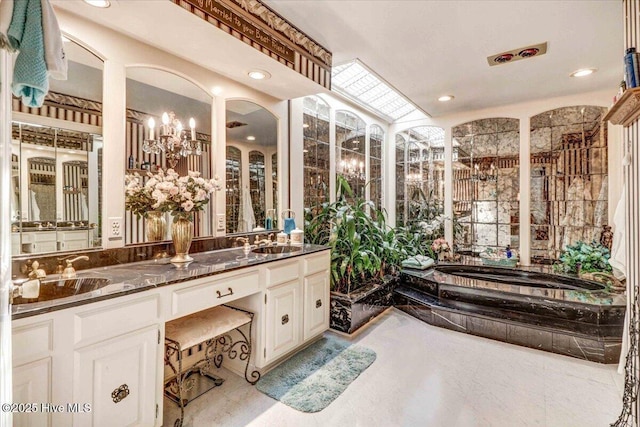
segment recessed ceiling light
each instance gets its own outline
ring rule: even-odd
[[[454,97],[453,95],[445,95],[438,98],[438,101],[443,102],[449,101],[455,98]]]
[[[252,70],[248,72],[248,76],[253,79],[258,80],[268,79],[272,76],[267,71],[261,70]]]
[[[246,139],[250,141],[254,141],[256,139],[255,136],[247,136],[247,138]]]
[[[593,68],[588,68],[586,69],[581,69],[577,70],[570,74],[571,77],[582,77],[587,76],[595,72],[597,70]]]
[[[110,1],[108,0],[84,0],[85,2],[86,3],[92,6],[98,7],[101,8],[108,8],[110,5]]]

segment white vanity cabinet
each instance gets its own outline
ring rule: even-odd
[[[31,412],[13,412],[13,426],[21,427],[51,426],[51,414],[40,410],[40,403],[52,402],[52,361],[53,339],[53,323],[50,319],[21,326],[14,327],[12,332],[13,342],[13,403],[20,403],[30,405],[34,403],[38,404],[36,408],[24,408]]]
[[[23,253],[30,253],[53,252],[57,251],[57,236],[56,231],[34,231],[32,232],[23,232],[21,235],[22,241],[21,248]]]
[[[264,367],[325,331],[329,328],[329,279],[330,257],[329,250],[288,261],[273,263],[267,269],[267,287],[265,296],[266,312],[266,334],[263,365]]]
[[[79,403],[80,411],[73,414],[73,425],[102,427],[121,426],[155,426],[157,380],[156,382],[159,328],[153,326],[76,350],[74,356],[74,401]],[[89,408],[82,408],[87,396],[92,396]],[[84,409],[90,409],[90,412],[79,412]]]
[[[57,230],[57,250],[64,251],[78,250],[85,249],[89,248],[89,242],[90,230],[67,230],[63,231]]]
[[[222,304],[236,306],[254,313],[251,338],[253,348],[250,368],[264,368],[290,354],[329,328],[329,250],[247,267],[109,299],[15,320],[13,324],[13,350],[14,402],[63,405],[62,412],[40,412],[36,414],[16,414],[14,426],[157,426],[162,425],[164,360],[164,326],[168,321]],[[225,367],[243,374],[244,365],[237,360],[225,361]]]

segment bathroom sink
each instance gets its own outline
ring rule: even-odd
[[[262,254],[280,254],[294,252],[299,251],[303,248],[294,246],[290,246],[271,246],[259,247],[252,250],[253,253]]]
[[[72,279],[51,279],[42,281],[39,290],[39,296],[36,298],[13,297],[12,305],[25,304],[53,300],[86,293],[91,292],[104,287],[111,283],[111,279],[95,277],[79,277]]]

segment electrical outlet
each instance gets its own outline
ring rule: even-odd
[[[225,214],[217,214],[217,220],[216,227],[217,231],[224,231],[225,229]]]
[[[123,229],[122,225],[123,221],[122,217],[110,217],[109,220],[108,238],[111,240],[118,240],[122,239],[123,233]]]

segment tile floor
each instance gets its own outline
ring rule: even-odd
[[[602,365],[459,333],[428,325],[392,308],[351,341],[377,351],[377,360],[324,410],[313,414],[299,412],[261,393],[234,374],[227,372],[221,373],[227,380],[223,386],[192,402],[186,409],[185,427],[223,426],[324,427],[337,426],[378,427],[410,426],[425,427],[464,427],[487,426],[511,427],[532,426],[565,427],[604,427],[616,420],[621,408],[623,376],[617,374],[615,365]],[[164,426],[172,426],[176,413],[174,404],[165,398]]]

